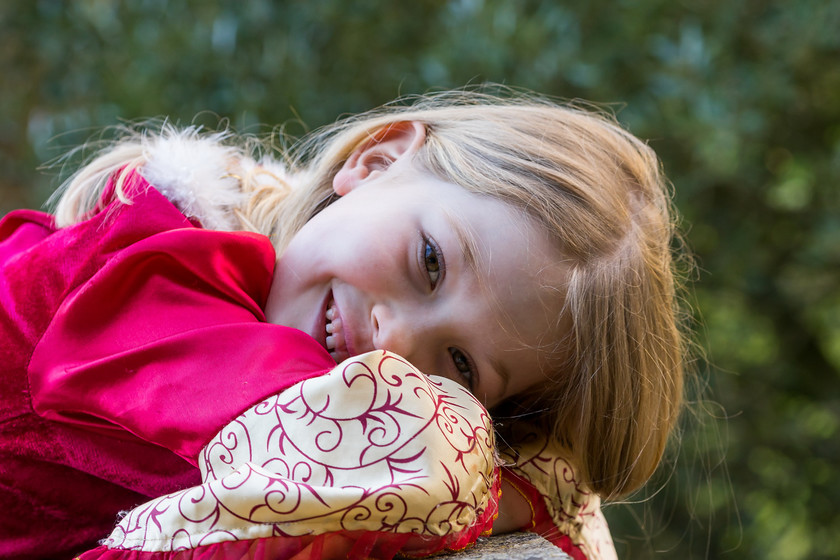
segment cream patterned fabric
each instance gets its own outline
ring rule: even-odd
[[[543,497],[547,510],[560,534],[569,536],[572,543],[581,548],[588,560],[613,560],[617,557],[610,531],[601,509],[599,496],[587,489],[579,480],[573,464],[564,457],[568,455],[561,447],[551,443],[539,430],[524,423],[517,423],[508,437],[510,445],[499,452],[507,468],[531,484]]]
[[[205,448],[199,459],[204,484],[150,501],[128,513],[104,543],[110,548],[152,551],[165,551],[223,542],[279,536],[299,536],[344,531],[381,531],[438,537],[462,532],[494,512],[495,499],[491,499],[495,470],[491,423],[487,413],[468,391],[450,380],[425,376],[399,356],[379,351],[348,359],[325,376],[305,381],[250,408],[224,428]]]

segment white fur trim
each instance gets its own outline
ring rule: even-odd
[[[172,127],[165,127],[161,134],[144,138],[145,163],[140,171],[143,176],[186,215],[198,219],[206,229],[234,230],[237,223],[232,210],[239,206],[244,196],[240,188],[240,180],[231,173],[247,160],[253,162],[236,149],[223,144],[225,132],[201,136],[195,127],[179,130]]]

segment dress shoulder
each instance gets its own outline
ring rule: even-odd
[[[126,184],[131,204],[115,202],[86,221],[58,231],[45,239],[33,259],[40,259],[38,269],[51,271],[48,306],[54,310],[32,353],[28,368],[33,407],[42,417],[97,430],[131,434],[171,450],[193,463],[202,445],[236,414],[265,396],[311,376],[323,374],[335,363],[315,341],[299,331],[265,323],[264,310],[276,257],[268,238],[254,233],[216,231],[199,228],[136,172]]]

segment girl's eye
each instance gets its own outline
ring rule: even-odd
[[[438,246],[431,239],[425,238],[423,250],[423,265],[427,273],[431,288],[434,289],[438,284],[444,271],[443,260],[443,256]]]
[[[475,370],[468,356],[456,348],[449,347],[449,351],[456,369],[464,380],[468,388],[472,391],[474,387],[475,379]]]

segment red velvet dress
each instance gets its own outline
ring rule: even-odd
[[[255,234],[209,231],[197,227],[137,174],[126,187],[133,201],[131,205],[113,204],[76,226],[57,230],[48,214],[25,210],[11,212],[0,223],[0,529],[0,557],[65,557],[90,547],[112,530],[119,512],[163,494],[194,485],[200,481],[196,460],[203,446],[233,417],[253,404],[304,379],[322,375],[336,366],[326,351],[302,332],[266,323],[263,312],[276,256],[267,238]]]

